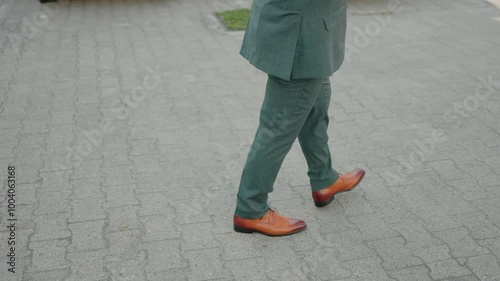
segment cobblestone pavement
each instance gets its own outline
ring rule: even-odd
[[[469,0],[414,1],[404,0],[350,1],[346,62],[332,78],[333,88],[329,134],[334,164],[340,172],[360,166],[368,171],[363,183],[354,191],[340,195],[329,207],[319,209],[314,206],[308,184],[306,163],[296,142],[284,163],[270,198],[270,205],[285,215],[306,220],[308,230],[285,238],[239,234],[232,231],[232,218],[241,170],[258,123],[266,77],[238,55],[243,32],[225,32],[212,13],[234,7],[249,7],[251,1],[181,0],[66,0],[41,6],[36,0],[2,0],[0,7],[0,177],[7,182],[7,165],[15,165],[15,233],[7,227],[8,190],[5,183],[0,191],[0,280],[129,280],[404,280],[500,280],[500,52],[500,12],[493,2]],[[10,272],[8,238],[15,234],[15,274]]]

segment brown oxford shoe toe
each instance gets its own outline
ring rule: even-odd
[[[304,221],[285,217],[277,214],[274,210],[270,209],[263,217],[256,219],[245,219],[241,218],[236,215],[233,216],[234,229],[236,232],[249,233],[258,232],[270,236],[283,236],[293,234],[301,231],[306,229],[306,225]]]
[[[323,207],[327,205],[332,202],[336,194],[352,190],[359,184],[365,175],[365,171],[361,169],[357,169],[345,174],[341,174],[337,180],[334,184],[328,187],[312,193],[312,195],[314,202],[317,207]]]

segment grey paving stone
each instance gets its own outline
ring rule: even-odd
[[[500,259],[500,238],[498,237],[496,237],[496,238],[480,240],[478,242],[480,245],[487,248]]]
[[[497,280],[500,276],[500,264],[498,258],[492,255],[486,255],[484,256],[480,256],[469,258],[467,263],[475,274],[480,280]]]
[[[71,245],[67,250],[71,252],[92,250],[101,249],[106,247],[103,235],[103,230],[105,223],[103,220],[98,220],[94,221],[72,223],[67,226],[71,230],[72,236]]]
[[[355,230],[348,231],[340,232],[336,233],[332,233],[324,238],[328,242],[332,245],[334,249],[335,255],[338,259],[344,261],[348,260],[352,260],[362,258],[367,258],[377,256],[376,252],[368,247],[363,240],[363,236],[359,231]],[[319,243],[321,246],[321,241]]]
[[[432,221],[428,221],[425,226],[426,226],[427,230],[432,231],[430,232],[437,231],[441,231],[453,229],[459,227],[460,227],[460,222],[457,221],[451,217],[445,216],[441,218],[439,217],[435,219],[437,220]]]
[[[391,279],[383,268],[380,264],[381,262],[380,258],[366,258],[354,260],[344,263],[346,267],[353,273],[349,280],[357,280],[361,281],[376,280],[391,280]],[[342,280],[341,278],[337,280]]]
[[[401,1],[402,11],[387,12],[389,1],[350,1],[348,10],[347,55],[341,70],[333,75],[329,135],[335,168],[344,171],[358,166],[367,169],[367,178],[355,191],[343,195],[329,207],[318,210],[311,203],[305,160],[296,142],[287,156],[271,197],[281,213],[305,219],[309,229],[297,235],[271,240],[261,235],[234,234],[231,219],[241,170],[256,128],[267,76],[247,63],[238,53],[244,32],[225,32],[211,15],[218,11],[251,6],[251,0],[183,1],[150,1],[137,7],[136,2],[100,6],[94,1],[57,1],[57,8],[33,38],[24,38],[17,54],[10,45],[9,38],[0,35],[0,65],[10,66],[0,69],[0,168],[14,162],[18,171],[19,280],[97,280],[102,277],[112,280],[345,280],[426,280],[430,278],[450,281],[485,280],[495,272],[500,253],[498,229],[500,225],[498,173],[500,139],[497,65],[498,25],[491,24],[499,13],[491,1]],[[44,11],[36,1],[6,1],[0,5],[0,29],[21,35],[24,21]],[[433,129],[443,129],[447,141],[437,144],[414,167],[405,168],[400,182],[388,184],[386,172],[397,172],[420,151],[429,151],[428,139]],[[157,72],[170,72],[138,102],[132,100],[132,91],[150,71],[146,67]],[[375,22],[389,15],[391,20],[361,48],[356,42],[369,22]],[[109,120],[112,128],[90,146],[86,134],[97,134],[102,120]],[[130,108],[124,119],[117,119],[115,100]],[[402,266],[413,259],[420,259],[426,264],[387,270]],[[490,95],[473,103],[477,88]],[[5,192],[0,190],[0,206],[5,207]],[[384,259],[365,244],[377,246]],[[99,8],[108,16],[89,12]],[[58,252],[67,250],[66,258]]]
[[[109,273],[111,280],[117,280],[121,281],[132,280],[137,280],[139,281],[146,280],[146,274],[144,270],[144,266],[145,262],[143,255],[141,253],[141,257],[136,260],[134,259],[121,260],[118,262],[114,262],[107,264],[106,268]]]
[[[413,267],[404,268],[393,270],[392,270],[388,272],[391,277],[397,280],[403,281],[428,281],[432,280],[429,275],[429,270],[424,266],[415,266]]]
[[[54,214],[48,214],[44,215],[34,216],[33,219],[36,225],[35,232],[31,237],[30,241],[50,240],[55,239],[66,238],[71,236],[71,232],[69,231],[67,223],[68,221],[68,215],[64,213],[56,213]]]
[[[356,188],[353,192],[350,192],[338,197],[338,202],[343,206],[345,211],[345,215],[352,216],[361,215],[367,213],[373,213],[375,212],[369,202],[362,196],[361,192],[357,192]]]
[[[461,222],[470,232],[470,236],[475,239],[481,239],[492,238],[497,237],[500,232],[500,229],[491,221],[487,217],[484,213],[480,212],[473,212],[475,213],[470,213],[459,215],[457,216],[456,220]]]
[[[102,206],[105,201],[104,198],[88,198],[80,200],[73,200],[69,203],[72,207],[72,211],[68,221],[71,222],[88,221],[101,220],[106,218],[106,214]]]
[[[153,155],[158,154],[158,150],[155,145],[157,141],[157,139],[139,139],[137,140],[131,140],[130,143],[131,147],[131,151],[130,154],[133,155]]]
[[[160,162],[160,166],[162,167],[162,173],[164,173],[166,177],[174,181],[186,179],[189,179],[193,177],[195,173],[192,167],[191,162],[192,161],[187,161],[183,160],[185,161],[169,162]]]
[[[233,222],[230,218],[228,221],[228,215],[229,213],[229,217],[232,212],[232,208],[233,207],[228,204],[224,204],[225,208],[218,208],[217,210],[211,211],[211,221],[213,222],[214,226],[212,230],[214,234],[232,233],[234,231],[233,228]]]
[[[235,186],[239,180],[240,175],[232,177],[233,176],[228,173],[232,172],[225,167],[221,167],[221,168],[213,172],[209,170],[209,176],[210,182],[206,185],[215,185],[214,190],[221,190],[220,186],[224,186],[228,185],[231,186]],[[287,178],[278,178],[275,183],[275,185],[280,187],[274,191],[269,199],[275,201],[288,200],[292,200],[301,196],[286,182]],[[234,170],[241,170],[244,168],[235,166]],[[214,192],[214,196],[218,196],[218,194]]]
[[[449,279],[444,279],[442,280],[451,281],[476,281],[481,280],[476,277],[476,276],[471,274],[471,275],[462,276],[458,277],[448,278]]]
[[[134,181],[131,177],[130,168],[122,166],[117,166],[113,167],[105,168],[101,171],[104,173],[104,180],[103,185],[106,186],[114,186],[132,184],[134,183]]]
[[[139,214],[140,216],[159,215],[164,215],[174,213],[174,209],[169,206],[169,202],[168,193],[162,192],[152,193],[137,194],[136,196],[140,203]]]
[[[189,280],[220,279],[232,277],[230,271],[224,268],[223,263],[221,256],[221,250],[217,248],[211,249],[203,249],[199,250],[187,251],[182,253],[183,257],[189,261],[190,267],[192,271],[189,276]]]
[[[25,183],[33,183],[41,179],[41,177],[39,177],[39,170],[41,166],[37,164],[16,164],[16,170],[20,170],[19,176],[21,177],[17,177],[16,182],[16,183],[20,184]]]
[[[16,145],[3,145],[1,146],[0,147],[0,157],[5,158],[10,158],[14,157],[13,150],[12,148]]]
[[[379,214],[375,213],[371,214],[365,214],[361,216],[351,217],[347,220],[355,223],[357,227],[361,230],[364,240],[378,240],[398,236],[397,232],[389,228],[381,218]]]
[[[496,197],[492,197],[494,198],[483,199],[472,202],[474,205],[486,214],[488,218],[498,225],[499,223],[500,225],[500,218],[498,218],[498,214],[500,211],[500,198]]]
[[[16,162],[20,164],[30,164],[39,165],[43,162],[42,158],[42,154],[44,151],[44,149],[40,147],[35,147],[37,148],[23,148],[18,151],[14,150],[16,157]]]
[[[250,237],[242,242],[240,234],[234,233],[224,233],[215,235],[215,237],[219,242],[223,249],[222,258],[225,260],[231,260],[248,259],[254,262],[255,258],[262,256],[262,252],[254,247],[254,243],[255,243],[259,240],[254,237]]]
[[[67,154],[71,156],[71,158],[69,158],[70,162],[67,161],[64,165],[71,167],[78,164],[78,162],[83,156],[88,157],[88,153],[85,147],[77,145],[72,147],[73,139],[72,135],[61,137],[51,137],[50,134],[47,140],[47,145],[44,154]]]
[[[429,195],[429,196],[421,194],[413,190],[407,190],[406,195],[406,203],[409,210],[419,217],[425,222],[424,226],[430,231],[436,231],[450,229],[459,227],[461,225],[456,221],[454,221],[451,217],[446,214],[444,207],[439,204]]]
[[[462,193],[464,197],[467,201],[474,201],[494,197],[497,195],[491,190],[486,187],[484,188],[479,189],[481,190],[472,191],[468,191],[462,192]]]
[[[450,252],[450,248],[446,245],[436,245],[434,246],[424,247],[420,248],[416,248],[412,250],[412,254],[417,257],[418,257],[425,263],[430,263],[438,261],[446,260],[447,259],[451,259]]]
[[[384,222],[392,227],[396,228],[399,232],[404,233],[403,229],[410,228],[419,227],[419,225],[423,225],[424,221],[416,214],[410,211],[405,203],[401,201],[399,197],[394,196],[390,198],[384,198],[375,200],[371,200],[370,203],[374,209],[380,212]],[[400,227],[396,227],[400,225]]]
[[[162,171],[162,168],[156,156],[129,156],[129,160],[130,159],[134,162],[134,166],[133,170],[135,174],[140,174],[157,173]]]
[[[459,265],[457,261],[452,259],[445,260],[436,262],[428,264],[427,265],[431,271],[430,272],[431,277],[435,279],[441,279],[454,277],[458,277],[470,274],[470,272],[466,267]]]
[[[10,128],[8,129],[1,129],[0,132],[2,136],[0,140],[3,145],[13,144],[16,145],[19,143],[19,140],[17,136],[19,129],[14,129]]]
[[[47,124],[48,124],[48,120],[27,120],[22,122],[23,124],[23,130],[19,133],[23,134],[48,133]]]
[[[143,248],[140,238],[141,234],[139,230],[123,230],[125,231],[120,231],[108,233],[104,235],[109,244],[105,247],[109,249],[109,253],[104,260],[111,262],[117,262],[123,260],[130,259],[134,259],[139,256]]]
[[[267,264],[266,268],[266,272],[277,271],[289,270],[300,265],[302,265],[303,261],[302,254],[296,252],[293,248],[293,239],[284,239],[279,241],[260,241],[260,243],[253,245],[257,250],[262,252]]]
[[[202,207],[203,202],[205,202],[205,199],[196,200],[196,197],[190,200],[182,200],[170,202],[176,211],[176,217],[175,222],[180,224],[195,223],[206,222],[211,220],[209,216],[205,213]]]
[[[38,271],[34,272],[25,272],[22,280],[33,281],[61,281],[66,280],[67,277],[69,272],[69,269],[65,269],[63,270],[54,270],[39,272]]]
[[[442,193],[436,193],[433,197],[438,203],[442,205],[446,214],[451,215],[457,214],[470,213],[475,211],[474,207],[467,203],[459,192],[444,192]]]
[[[443,161],[430,162],[427,164],[431,167],[439,174],[440,178],[444,179],[445,180],[456,179],[467,178],[471,176],[465,171],[463,171],[457,168],[454,162],[450,160],[445,160]]]
[[[181,254],[180,247],[181,241],[178,239],[172,239],[168,240],[144,243],[144,249],[146,250],[148,257],[148,262],[145,268],[147,272],[163,271],[169,269],[182,268],[188,266],[188,262]]]
[[[62,110],[58,111],[51,111],[50,117],[51,115],[50,124],[58,125],[61,124],[73,124],[74,122],[74,118],[75,112],[71,110]],[[57,107],[55,108],[59,108],[61,107]]]
[[[135,191],[137,194],[144,193],[149,193],[162,192],[166,191],[166,189],[172,190],[172,187],[167,188],[167,184],[165,180],[162,176],[158,175],[154,176],[156,177],[149,177],[146,179],[141,179],[141,180],[137,182],[137,187]]]
[[[40,187],[40,183],[36,183],[18,184],[16,189],[16,193],[18,197],[18,202],[21,204],[27,204],[31,205],[37,203],[36,190]]]
[[[178,269],[172,269],[164,271],[152,272],[147,272],[146,274],[147,276],[147,280],[155,281],[168,280],[174,280],[185,281],[189,280],[188,277],[190,273],[190,271],[186,268],[180,268]]]
[[[11,129],[10,132],[15,132],[14,134],[8,135],[4,135],[3,138],[8,139],[12,139],[16,135],[19,130],[20,129],[15,129],[21,127],[21,119],[16,116],[7,114],[2,112],[2,116],[3,118],[1,124],[0,122],[0,127],[3,131],[1,132],[5,133],[8,132],[7,129]],[[14,143],[17,144],[17,142]],[[11,130],[14,129],[16,130]]]
[[[79,199],[96,198],[105,197],[105,194],[102,189],[100,183],[101,185],[102,180],[93,178],[91,179],[86,179],[70,180],[73,187],[73,192],[71,196],[72,199]]]
[[[109,222],[107,227],[107,231],[117,231],[129,229],[137,229],[142,228],[137,214],[138,210],[138,206],[123,206],[121,207],[113,208],[109,209]]]
[[[381,257],[383,261],[382,266],[388,270],[413,266],[423,264],[422,260],[417,257],[413,256],[410,252],[405,246],[405,240],[400,237],[395,237],[387,239],[369,242],[368,245],[374,248]]]
[[[195,223],[191,224],[179,225],[178,228],[181,234],[182,240],[182,245],[181,249],[184,251],[207,248],[214,248],[219,246],[220,244],[215,238],[212,232],[212,223],[207,222],[205,223]]]
[[[14,151],[15,154],[17,152],[15,151],[20,151],[26,148],[44,148],[45,146],[45,139],[47,135],[45,134],[21,134],[19,140],[20,138],[20,140],[18,145]]]
[[[105,129],[110,132],[105,134],[104,135],[102,143],[102,148],[106,150],[109,149],[117,149],[128,150],[129,146],[127,142],[127,137],[126,130],[127,132],[126,122],[123,120],[112,119],[108,121],[112,124],[107,126],[112,129]],[[121,170],[126,170],[125,168]]]
[[[260,270],[265,266],[265,260],[262,258],[246,258],[242,259],[238,259],[227,261],[224,266],[229,269],[234,277],[235,280],[267,280],[268,278],[265,273]]]
[[[69,212],[71,208],[67,199],[71,192],[71,191],[67,190],[62,191],[42,192],[38,193],[39,202],[37,207],[34,213],[36,215],[57,213],[61,212],[65,212],[65,213]]]
[[[307,280],[307,275],[304,274],[301,269],[295,268],[290,269],[280,270],[268,272],[267,275],[268,280]]]
[[[66,251],[66,247],[70,244],[65,240],[49,240],[45,241],[31,242],[29,247],[33,252],[31,260],[31,268],[27,271],[44,271],[65,269],[69,267],[70,263],[65,259]]]
[[[134,184],[122,184],[124,185],[108,186],[101,187],[106,194],[106,202],[104,205],[105,208],[110,208],[124,206],[140,204],[139,203],[134,192],[136,185]]]
[[[496,185],[494,186],[490,186],[484,187],[485,190],[493,194],[494,194],[498,197],[500,197],[500,186]]]
[[[317,248],[311,251],[307,251],[298,257],[304,258],[296,261],[294,260],[290,263],[290,267],[282,270],[276,270],[271,267],[267,275],[272,278],[274,277],[279,280],[288,280],[286,279],[297,280],[309,279],[316,280],[326,280],[331,278],[336,279],[350,277],[352,274],[349,267],[342,263],[336,256],[336,252],[330,248],[325,247],[321,248]]]
[[[66,190],[71,190],[71,185],[69,181],[69,178],[72,173],[72,170],[62,170],[58,171],[39,173],[43,180],[41,186],[39,190],[47,192],[53,191]]]
[[[488,254],[489,250],[481,246],[473,239],[469,236],[469,232],[464,228],[458,228],[434,233],[434,235],[442,240],[450,247],[451,251],[451,255],[456,258],[470,257],[480,255]]]
[[[381,179],[372,179],[372,180],[365,182],[363,182],[363,187],[362,189],[365,196],[367,200],[373,200],[392,197],[392,194],[390,190],[385,184],[385,182]]]
[[[102,160],[84,160],[79,163],[74,169],[74,171],[71,175],[71,179],[91,178],[95,178],[100,177],[100,163],[102,163]]]
[[[174,214],[165,215],[151,216],[140,217],[140,221],[144,227],[145,233],[143,239],[144,242],[156,241],[175,238],[180,238],[180,233],[177,228],[174,222],[175,216]]]
[[[471,178],[462,179],[452,180],[445,182],[449,185],[453,187],[457,190],[463,193],[465,192],[472,191],[481,190],[481,188],[478,184],[477,180],[473,179],[475,178],[469,177]]]
[[[103,250],[90,251],[76,252],[68,253],[67,258],[72,264],[70,268],[70,273],[66,280],[90,280],[108,280],[108,273],[105,269],[103,260],[105,255],[107,254],[107,250],[103,249]]]
[[[498,184],[500,175],[496,174],[493,172],[494,170],[487,166],[483,166],[485,167],[470,167],[470,168],[468,172],[477,180],[479,185],[482,186],[493,186]]]
[[[411,250],[416,249],[421,249],[430,247],[441,244],[443,243],[440,240],[432,236],[432,234],[424,228],[425,222],[420,221],[408,220],[405,222],[401,222],[397,224],[391,226],[391,228],[395,230],[402,235],[405,240],[406,244],[406,248]]]

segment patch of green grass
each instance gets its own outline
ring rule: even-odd
[[[245,30],[246,28],[250,13],[250,9],[237,9],[235,10],[226,11],[222,12],[218,12],[217,15],[226,26],[229,30]]]

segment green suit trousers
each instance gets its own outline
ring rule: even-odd
[[[266,214],[269,208],[268,203],[268,194],[274,190],[273,186],[284,159],[291,148],[297,137],[308,165],[308,174],[313,192],[327,187],[335,182],[340,175],[332,167],[330,151],[328,145],[327,127],[329,123],[328,110],[330,102],[331,90],[329,78],[293,79],[289,81],[268,74],[265,96],[260,113],[259,125],[249,152],[241,177],[237,198],[235,214],[241,218],[252,219],[259,218]]]

